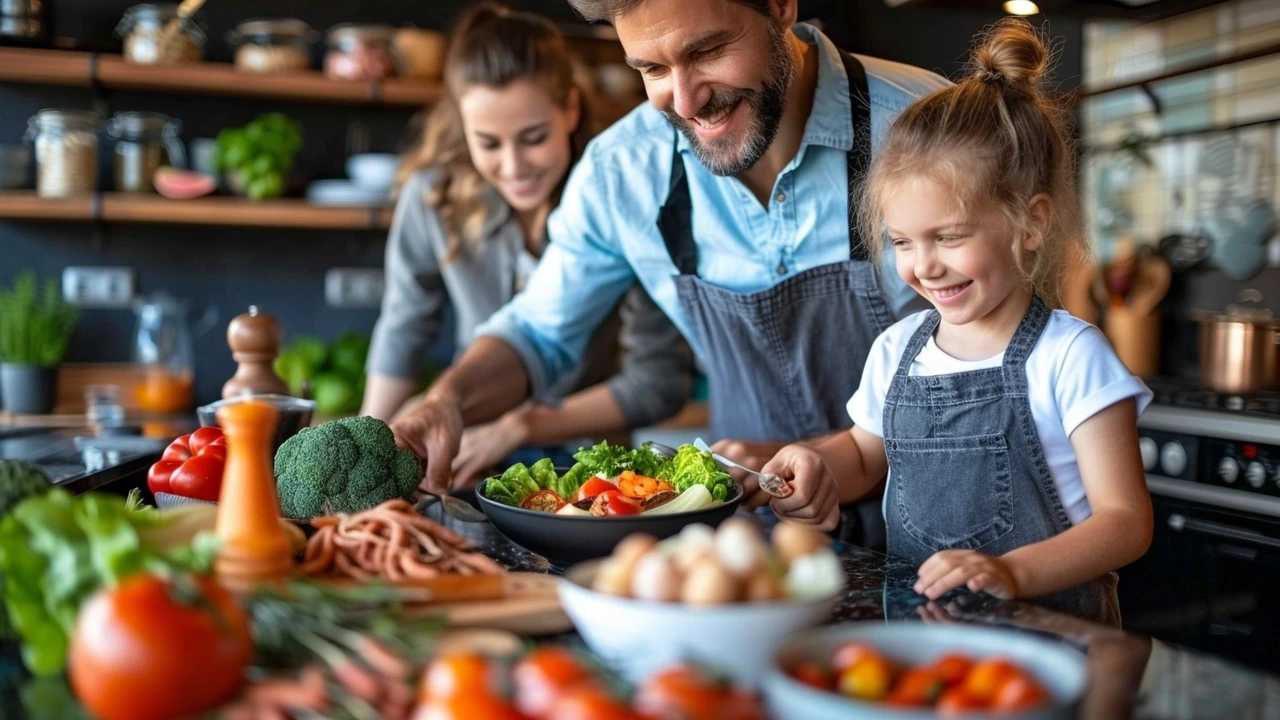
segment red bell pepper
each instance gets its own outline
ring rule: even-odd
[[[163,492],[202,500],[217,501],[220,494],[226,454],[225,437],[218,427],[202,427],[193,433],[178,437],[165,450],[160,461],[153,465],[148,474],[148,486],[153,493]]]

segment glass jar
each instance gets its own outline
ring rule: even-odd
[[[28,122],[27,141],[34,142],[37,167],[37,194],[41,197],[66,197],[94,192],[97,187],[97,164],[99,121],[94,113],[86,111],[46,109],[33,116]]]
[[[239,71],[261,73],[297,72],[309,69],[311,64],[310,47],[318,39],[318,35],[305,21],[294,19],[261,19],[243,22],[226,36],[227,42],[236,48],[235,65]]]
[[[361,25],[345,24],[333,27],[328,34],[327,41],[329,49],[325,59],[325,74],[331,78],[349,80],[364,80],[379,78],[395,77],[398,73],[398,59],[394,46],[395,28],[384,25]]]
[[[163,114],[136,112],[121,112],[115,114],[108,123],[107,134],[115,140],[114,153],[114,184],[117,192],[144,193],[152,192],[154,175],[167,158],[170,165],[180,168],[186,167],[185,151],[179,138],[182,123]]]
[[[176,4],[141,4],[128,8],[115,31],[124,39],[124,59],[131,63],[149,65],[168,65],[186,62],[195,62],[202,59],[205,37],[199,26],[189,19],[181,21],[180,31],[165,43],[160,42],[162,31],[167,24],[178,17]]]

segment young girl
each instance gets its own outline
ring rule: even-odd
[[[548,214],[558,203],[563,182],[593,133],[583,94],[574,84],[569,52],[560,31],[546,18],[483,2],[466,11],[455,26],[443,73],[448,93],[428,116],[421,143],[402,159],[400,196],[386,248],[387,290],[373,337],[362,413],[390,420],[417,388],[422,356],[445,326],[446,304],[454,308],[455,346],[460,354],[473,339],[478,327],[519,291],[543,252]],[[668,318],[637,285],[624,300],[620,323],[608,322],[593,337],[582,365],[537,402],[512,411],[494,422],[467,428],[452,469],[455,487],[470,486],[493,467],[550,456],[560,464],[573,464],[570,454],[589,439],[627,440],[629,429],[656,423],[679,411],[692,388],[692,356]],[[618,373],[619,344],[626,353]],[[406,434],[400,424],[392,423],[394,432]]]
[[[883,504],[890,553],[920,564],[915,591],[933,599],[959,586],[1005,598],[1035,598],[1047,605],[1110,623],[1119,623],[1114,570],[1139,558],[1149,546],[1153,516],[1137,443],[1136,417],[1151,398],[1148,389],[1125,369],[1098,329],[1054,308],[1064,271],[1086,253],[1073,182],[1073,157],[1064,115],[1040,90],[1049,60],[1045,44],[1024,21],[997,24],[974,54],[969,77],[910,106],[896,120],[868,178],[863,206],[863,238],[888,237],[900,276],[935,307],[894,324],[873,345],[859,388],[848,404],[854,428],[816,446],[788,445],[763,468],[793,481],[794,495],[771,503],[777,514],[825,526],[833,524],[837,507],[870,493],[889,474]]]

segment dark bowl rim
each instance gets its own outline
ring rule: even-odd
[[[617,517],[589,517],[566,515],[533,510],[508,505],[492,500],[484,494],[483,489],[489,481],[499,476],[495,475],[484,479],[476,488],[476,496],[483,510],[488,517],[487,507],[491,506],[530,517],[551,518],[564,521],[593,522],[606,522],[613,526],[617,526],[629,523],[647,523],[663,518],[680,518],[693,517],[723,509],[727,506],[737,506],[745,495],[741,485],[735,481],[732,484],[735,493],[718,505],[695,510],[645,517],[643,513],[631,516]],[[556,468],[557,472],[567,471],[568,468]]]

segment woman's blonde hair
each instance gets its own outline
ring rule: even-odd
[[[1043,192],[1050,200],[1052,215],[1035,251],[1027,251],[1019,240],[1013,248],[1015,263],[1033,289],[1049,306],[1058,306],[1062,278],[1069,267],[1089,254],[1075,190],[1075,159],[1068,112],[1046,93],[1045,84],[1052,56],[1046,41],[1025,21],[1007,17],[980,37],[964,80],[925,97],[902,112],[894,122],[865,181],[860,203],[859,229],[872,257],[878,259],[885,249],[883,203],[905,180],[924,176],[946,183],[966,206],[985,203],[1001,210],[1017,238],[1026,232],[1037,232],[1028,213],[1030,199]]]
[[[419,142],[401,158],[397,176],[398,186],[424,167],[436,170],[436,178],[423,200],[438,211],[449,239],[445,263],[455,260],[469,241],[478,240],[489,213],[484,197],[490,186],[473,167],[456,98],[465,88],[475,85],[501,88],[521,79],[533,79],[543,84],[556,104],[567,108],[574,88],[572,61],[562,33],[548,19],[529,13],[512,10],[498,3],[482,2],[468,9],[457,21],[445,60],[444,78],[446,94],[427,115]],[[576,162],[593,132],[583,93],[578,93],[581,110],[578,125],[571,138],[572,162]]]

